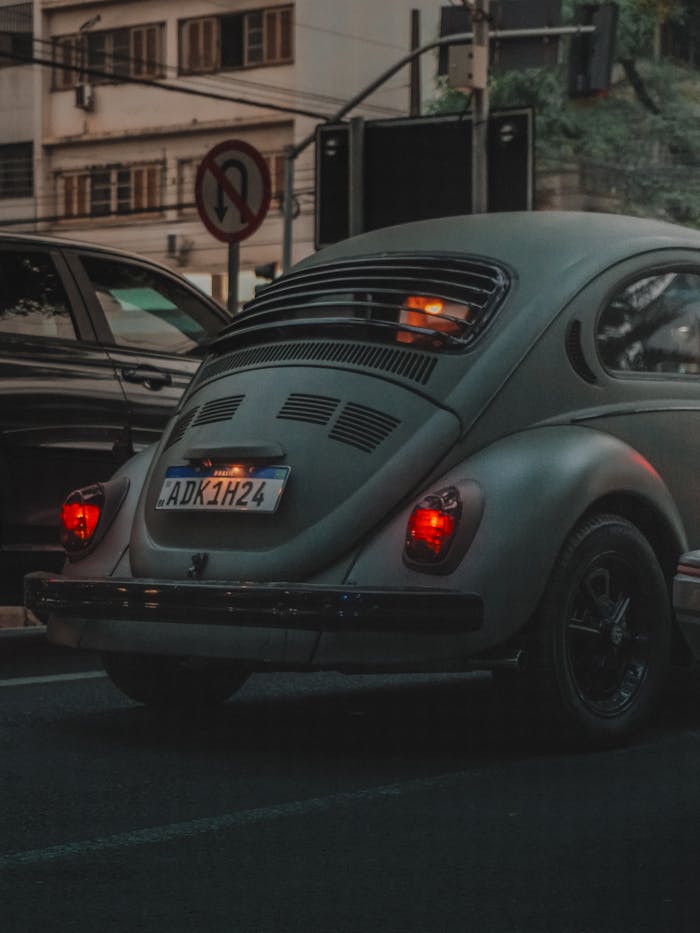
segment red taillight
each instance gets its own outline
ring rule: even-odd
[[[61,512],[61,540],[64,548],[70,552],[84,549],[90,543],[97,527],[104,505],[104,495],[101,487],[95,486],[73,492],[64,503]]]
[[[461,503],[457,489],[450,488],[428,496],[415,507],[409,519],[406,535],[405,552],[409,560],[425,563],[434,563],[442,560],[446,555],[454,537],[461,511]]]

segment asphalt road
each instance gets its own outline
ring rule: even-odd
[[[160,717],[121,698],[88,657],[47,651],[40,641],[0,641],[0,929],[4,933],[70,931],[249,933],[386,933],[541,931],[581,933],[699,930],[698,887],[700,863],[700,688],[677,690],[644,736],[626,749],[585,753],[554,745],[525,711],[504,700],[489,676],[404,677],[254,676],[232,702],[206,718]]]

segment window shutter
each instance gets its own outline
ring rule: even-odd
[[[219,36],[218,21],[214,18],[203,19],[202,28],[202,70],[209,71],[217,70],[219,66],[218,43]]]
[[[78,82],[79,75],[75,68],[80,67],[79,41],[76,35],[59,39],[56,44],[54,59],[57,67],[55,73],[54,84],[57,89],[74,88]],[[62,65],[70,67],[62,69]]]
[[[292,29],[293,25],[292,18],[293,9],[291,7],[281,10],[279,15],[280,25],[280,60],[285,61],[291,61],[293,57],[293,33]]]

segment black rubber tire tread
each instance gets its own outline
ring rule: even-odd
[[[162,656],[121,653],[104,653],[102,657],[103,666],[112,683],[125,695],[136,702],[162,709],[200,709],[221,705],[248,680],[248,672],[234,667],[210,666],[189,666],[180,659]]]
[[[672,612],[669,587],[651,545],[635,525],[624,518],[613,514],[598,514],[586,520],[573,531],[563,546],[537,613],[535,637],[528,680],[538,702],[538,712],[553,724],[596,745],[620,744],[635,734],[645,723],[653,711],[666,680],[670,661]],[[636,627],[643,633],[640,640],[647,643],[644,675],[633,693],[618,711],[593,709],[596,703],[585,696],[577,682],[566,639],[571,639],[569,614],[579,586],[588,572],[607,559],[617,561],[626,568],[633,582],[630,606]]]

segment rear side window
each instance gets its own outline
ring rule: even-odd
[[[644,277],[634,281],[617,294],[600,315],[596,335],[597,348],[603,364],[609,371],[691,375],[700,373],[700,274],[682,271],[672,271]]]
[[[144,350],[171,355],[198,354],[203,346],[221,327],[220,320],[204,301],[200,301],[195,294],[168,277],[141,266],[99,257],[82,256],[81,261],[94,289],[98,301],[104,313],[115,345],[126,348]]]
[[[11,335],[32,338],[55,338],[76,340],[77,336],[71,314],[69,301],[58,273],[48,252],[20,249],[0,250],[0,335]]]

